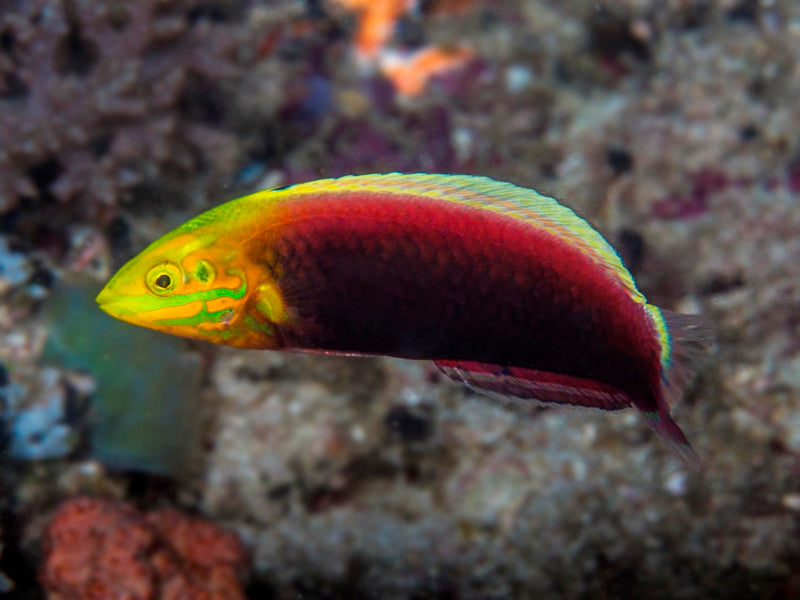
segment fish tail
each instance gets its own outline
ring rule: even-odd
[[[676,422],[666,410],[658,410],[654,411],[642,411],[643,416],[647,422],[653,429],[665,445],[686,464],[694,470],[697,471],[701,469],[702,465],[700,457],[692,447],[686,436]]]
[[[665,309],[656,309],[660,314],[666,333],[666,339],[661,342],[667,345],[661,361],[661,394],[668,408],[673,407],[682,398],[686,389],[701,369],[714,347],[715,333],[712,323],[703,316],[676,313]]]
[[[701,368],[713,348],[715,335],[713,325],[703,316],[677,313],[650,305],[647,307],[658,329],[662,348],[659,384],[654,391],[657,403],[639,407],[648,423],[655,431],[668,448],[695,470],[701,467],[700,458],[691,446],[685,435],[670,414],[670,410],[683,396],[687,388]]]

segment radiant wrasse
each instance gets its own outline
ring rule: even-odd
[[[260,192],[216,207],[160,238],[118,271],[96,299],[103,310],[120,319],[167,333],[240,347],[391,356],[433,360],[445,374],[478,389],[520,399],[614,410],[636,406],[667,444],[691,464],[699,461],[668,411],[711,344],[711,330],[701,317],[675,314],[647,303],[611,245],[585,221],[554,199],[514,185],[471,175],[390,174],[341,177]]]

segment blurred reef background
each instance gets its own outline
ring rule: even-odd
[[[800,4],[792,0],[498,0],[0,0],[0,592],[16,598],[369,599],[799,598],[800,591]],[[430,364],[384,359],[287,355],[212,347],[157,335],[114,321],[96,309],[93,297],[113,270],[155,238],[207,207],[252,191],[326,176],[387,171],[476,173],[506,180],[556,196],[585,216],[614,243],[653,304],[708,315],[719,327],[718,354],[675,414],[706,463],[702,474],[687,472],[633,412],[616,414],[538,409],[533,414],[498,406],[442,378]]]

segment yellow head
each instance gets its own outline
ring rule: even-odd
[[[261,223],[276,223],[279,216],[275,203],[265,201],[272,193],[268,191],[228,202],[199,215],[156,241],[122,267],[111,279],[96,299],[101,309],[114,317],[133,324],[175,335],[229,345],[253,348],[278,348],[284,344],[279,325],[290,318],[278,286],[261,260],[250,258],[264,255],[270,238],[261,231]]]
[[[216,236],[182,232],[178,230],[155,242],[125,265],[116,273],[96,298],[100,308],[112,316],[130,323],[185,337],[225,342],[226,331],[231,329],[246,301],[248,286],[245,264],[239,252],[220,253],[215,247]]]

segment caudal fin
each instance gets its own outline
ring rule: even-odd
[[[645,418],[668,448],[694,469],[699,469],[702,464],[699,457],[680,428],[670,414],[670,410],[683,396],[688,386],[700,370],[714,346],[715,332],[710,320],[698,315],[679,314],[665,309],[659,309],[668,333],[669,353],[665,355],[661,368],[659,411],[644,412]]]
[[[676,313],[665,309],[660,309],[668,333],[670,348],[669,354],[662,365],[661,380],[662,396],[670,409],[683,397],[688,386],[700,370],[714,347],[715,333],[713,324],[703,316]]]

